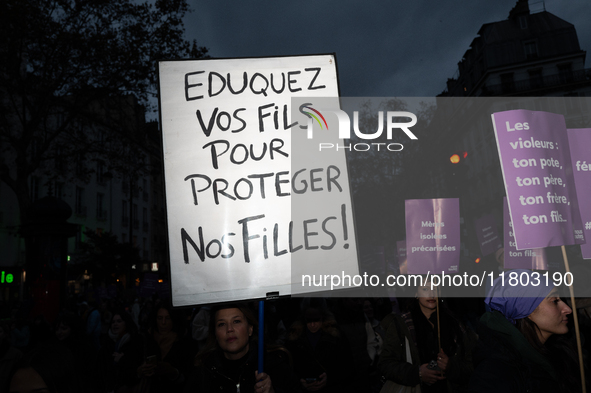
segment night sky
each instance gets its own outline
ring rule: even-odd
[[[193,11],[185,18],[188,39],[197,39],[199,45],[209,47],[210,55],[217,58],[271,56],[336,53],[342,96],[388,97],[435,96],[445,89],[447,79],[456,75],[458,63],[483,24],[506,19],[517,0],[377,1],[344,0],[298,1],[252,1],[188,0]],[[549,0],[543,3],[530,1],[530,12],[535,13],[544,9],[576,26],[581,49],[591,51],[591,3],[587,0]],[[588,58],[585,67],[590,67]]]

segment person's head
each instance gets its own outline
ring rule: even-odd
[[[436,288],[431,286],[431,282],[428,281],[423,283],[425,285],[419,286],[418,285],[415,296],[417,298],[421,311],[426,314],[431,313],[436,310],[438,301],[437,292]]]
[[[113,314],[110,325],[110,330],[112,334],[119,338],[120,338],[127,333],[131,334],[136,332],[136,326],[131,317],[124,309],[119,311],[115,311]]]
[[[314,307],[310,307],[305,310],[304,315],[304,321],[306,324],[306,329],[311,333],[316,333],[322,328],[323,324],[323,316],[321,310]]]
[[[495,251],[495,259],[498,264],[498,265],[500,268],[504,268],[504,248],[502,247]]]
[[[156,317],[156,325],[158,332],[162,334],[167,333],[173,330],[173,325],[172,316],[168,309],[164,307],[162,307],[157,310]]]
[[[212,332],[214,334],[217,345],[222,351],[226,358],[232,360],[240,359],[247,354],[250,348],[250,340],[253,334],[256,321],[252,313],[247,307],[237,306],[226,306],[213,309],[212,311],[211,322],[213,326]]]
[[[13,393],[27,393],[31,392],[42,393],[64,393],[81,391],[77,374],[71,372],[75,364],[71,352],[61,346],[49,345],[41,345],[31,352],[17,364],[12,373],[9,383],[8,392]]]
[[[155,308],[153,312],[150,313],[150,328],[153,333],[166,334],[171,332],[175,332],[180,335],[184,334],[183,314],[182,311],[176,310],[169,304],[162,303]]]
[[[59,341],[63,341],[74,335],[77,331],[79,332],[81,328],[79,319],[76,315],[71,313],[61,315],[56,321],[55,324],[55,333],[56,337]]]
[[[526,338],[533,346],[540,350],[549,337],[555,334],[564,334],[568,332],[567,317],[572,311],[568,305],[561,300],[558,294],[558,289],[550,279],[548,283],[530,270],[516,269],[505,274],[505,280],[498,278],[494,283],[485,301],[492,309],[501,312]],[[512,277],[517,277],[516,285],[512,285],[508,280]],[[529,285],[521,285],[525,282]]]
[[[365,299],[363,303],[363,309],[364,313],[367,317],[370,320],[374,318],[374,310],[372,301],[368,299]]]

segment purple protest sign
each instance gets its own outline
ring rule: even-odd
[[[557,114],[524,110],[514,110],[491,114],[498,148],[509,207],[513,221],[514,236],[517,250],[584,243],[582,227],[572,173],[568,141],[564,116]]]
[[[402,241],[398,241],[396,242],[397,248],[397,257],[399,268],[400,274],[406,274],[408,273],[407,268],[407,255],[406,242],[407,241],[403,240]]]
[[[504,245],[504,269],[523,269],[548,270],[548,267],[546,251],[542,248],[529,249],[523,250],[516,250],[515,242],[511,217],[506,198],[504,198]]]
[[[591,198],[591,128],[585,129],[568,129],[568,135],[572,165],[576,191],[578,200],[581,201],[579,208],[581,219],[584,224],[584,235],[585,239],[591,239],[591,203],[584,203]],[[581,250],[583,258],[587,259],[591,259],[591,241],[587,240],[587,244],[581,244]]]
[[[477,238],[479,243],[482,255],[485,256],[493,253],[497,250],[504,246],[498,234],[493,214],[489,214],[475,220],[475,226]]]
[[[406,238],[408,269],[408,274],[437,274],[455,272],[459,272],[460,238],[459,199],[455,198],[447,199],[405,200],[406,222]]]

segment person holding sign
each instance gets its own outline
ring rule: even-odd
[[[471,371],[469,335],[459,321],[455,319],[440,298],[438,298],[429,281],[417,288],[415,299],[409,306],[409,311],[401,315],[391,314],[384,319],[381,324],[386,330],[384,345],[378,367],[387,380],[382,392],[393,392],[398,390],[389,390],[388,386],[396,387],[400,385],[413,387],[419,385],[422,393],[462,391],[463,385]],[[440,315],[437,319],[437,302],[439,302]],[[438,322],[440,322],[440,343],[438,337]]]
[[[185,387],[185,392],[231,392],[279,393],[293,391],[294,378],[289,367],[287,351],[268,351],[265,357],[265,368],[264,372],[259,373],[257,369],[258,362],[257,343],[253,341],[257,321],[250,309],[243,306],[224,306],[212,309],[209,341],[205,348],[196,356],[196,367]]]
[[[356,371],[346,365],[348,359],[346,348],[346,344],[342,338],[335,319],[327,309],[313,298],[305,308],[298,321],[294,322],[290,328],[286,345],[292,356],[295,371],[303,391],[318,392],[347,392],[352,391],[352,373]]]
[[[471,392],[561,392],[582,391],[577,376],[576,351],[561,342],[559,336],[568,333],[568,315],[572,313],[571,308],[558,296],[558,289],[553,283],[535,279],[535,273],[525,269],[514,269],[503,277],[496,278],[485,302],[494,311],[486,313],[482,316],[479,331],[479,346],[475,358],[476,367],[470,382]],[[510,277],[517,277],[520,279],[511,281]]]

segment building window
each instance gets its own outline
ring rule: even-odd
[[[104,195],[100,193],[97,193],[96,204],[96,218],[99,219],[106,219],[106,212],[104,209]]]
[[[67,158],[64,153],[64,149],[59,147],[56,151],[56,156],[54,160],[55,168],[58,171],[65,172],[67,169]]]
[[[86,207],[84,204],[84,189],[80,187],[76,187],[75,202],[75,213],[79,216],[86,216]]]
[[[515,74],[511,73],[500,74],[501,80],[502,93],[507,94],[505,93],[510,93],[514,91],[514,75]]]
[[[104,172],[104,165],[101,161],[97,162],[96,177],[97,183],[102,185],[103,184],[105,183]]]
[[[139,225],[138,210],[137,204],[133,204],[132,212],[133,228],[135,229],[139,229]]]
[[[144,207],[143,210],[143,219],[142,221],[143,231],[147,232],[149,227],[148,220],[148,212],[147,208]]]
[[[561,64],[557,65],[559,72],[560,83],[571,83],[573,82],[573,78],[572,63],[564,63],[566,64]]]
[[[123,200],[122,203],[122,224],[124,227],[128,226],[129,222],[129,215],[128,204],[126,200]]]
[[[524,42],[524,48],[526,59],[534,59],[538,57],[537,45],[536,41],[528,41]]]
[[[55,189],[54,194],[56,198],[63,199],[64,197],[64,183],[59,182],[55,182],[55,186],[54,187]]]
[[[528,70],[529,75],[530,87],[532,89],[537,89],[542,87],[543,85],[542,68],[537,68],[539,69]]]
[[[32,177],[30,183],[30,195],[31,201],[36,201],[39,197],[39,182],[40,184],[39,178],[35,177]]]
[[[86,172],[86,169],[84,156],[83,154],[79,154],[77,158],[76,167],[76,175],[80,177],[81,177],[85,176]]]

